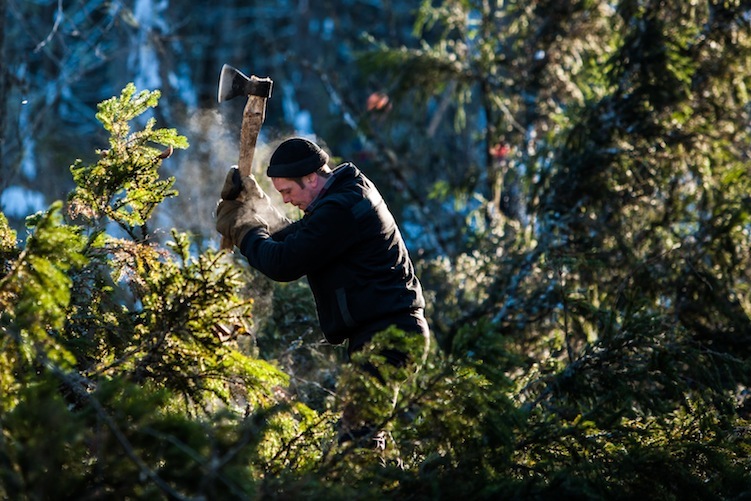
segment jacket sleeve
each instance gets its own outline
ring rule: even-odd
[[[273,280],[283,282],[293,281],[318,269],[326,266],[334,260],[338,258],[357,242],[358,234],[355,218],[349,208],[337,203],[327,203],[319,206],[312,214],[272,235],[266,230],[261,228],[250,231],[243,240],[240,246],[241,252],[247,259],[249,264]]]

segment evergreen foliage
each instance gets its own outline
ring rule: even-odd
[[[447,144],[472,137],[473,154],[462,154],[466,173],[480,173],[461,182],[439,173],[434,196],[443,201],[457,200],[466,191],[485,195],[485,203],[466,219],[460,233],[468,250],[425,264],[423,277],[434,297],[431,319],[440,346],[455,357],[468,357],[513,377],[513,398],[526,417],[518,430],[513,464],[524,485],[498,484],[500,494],[549,497],[695,499],[726,498],[748,493],[748,309],[745,302],[748,262],[747,192],[748,104],[744,89],[748,86],[750,38],[747,4],[679,2],[566,2],[446,2],[423,2],[417,26],[425,40],[421,48],[378,46],[360,59],[365,70],[388,71],[396,88],[428,111],[446,100],[456,119],[444,129]],[[394,117],[394,131],[399,130],[409,118]],[[480,133],[466,124],[488,123]],[[493,382],[499,377],[484,369]]]
[[[243,274],[221,254],[211,251],[194,256],[189,236],[173,230],[173,240],[162,247],[150,240],[145,226],[156,205],[176,192],[169,190],[171,180],[158,181],[159,152],[151,143],[183,149],[188,143],[172,129],[156,129],[152,118],[141,131],[130,132],[133,121],[158,102],[158,92],[136,92],[130,84],[119,97],[101,103],[98,119],[111,134],[110,148],[93,166],[77,161],[71,168],[77,187],[70,197],[67,211],[77,219],[66,219],[61,201],[28,220],[30,235],[23,250],[15,248],[15,235],[2,218],[2,370],[2,498],[105,497],[182,496],[181,492],[224,492],[247,495],[252,485],[248,478],[233,482],[252,450],[257,458],[274,450],[268,443],[290,433],[288,425],[277,429],[263,423],[294,415],[306,416],[305,406],[294,405],[270,411],[277,401],[274,388],[287,383],[287,376],[271,364],[241,353],[239,340],[249,335],[252,299],[243,294]],[[105,232],[116,223],[131,238],[118,238]],[[51,471],[64,471],[55,482],[41,479],[40,474]]]
[[[410,204],[441,230],[424,242],[419,265],[436,342],[418,374],[391,374],[401,382],[395,407],[386,404],[394,389],[344,362],[341,350],[317,343],[312,298],[304,283],[272,284],[229,254],[200,249],[193,236],[173,229],[169,239],[150,229],[157,206],[175,195],[173,180],[161,178],[162,148],[187,148],[187,139],[143,116],[156,109],[160,93],[126,86],[120,96],[101,102],[97,118],[109,135],[109,146],[91,163],[78,159],[70,169],[76,186],[67,200],[29,218],[24,247],[0,213],[0,498],[302,499],[745,499],[751,496],[751,326],[748,151],[750,146],[751,3],[740,1],[425,1],[418,8],[413,32],[420,43],[393,47],[370,36],[371,50],[358,55],[363,77],[386,77],[393,109],[361,117],[356,127],[400,167]],[[356,403],[385,434],[365,437],[366,444],[337,441],[337,421],[343,409]],[[409,344],[403,333],[390,329],[353,361],[384,368],[379,347]],[[376,437],[386,442],[383,450],[370,446]]]

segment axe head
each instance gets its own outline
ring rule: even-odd
[[[258,96],[270,99],[273,85],[273,81],[269,78],[260,78],[253,75],[249,77],[230,65],[224,64],[221,70],[218,89],[218,102],[220,103],[234,98],[240,96]]]

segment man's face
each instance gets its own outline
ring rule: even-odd
[[[288,178],[272,178],[272,182],[275,188],[282,196],[284,203],[289,203],[304,211],[316,197],[320,190],[318,187],[318,176],[314,174],[301,178],[302,186],[295,180]]]

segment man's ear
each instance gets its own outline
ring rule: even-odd
[[[316,187],[319,181],[319,177],[316,172],[307,175],[303,178],[305,184],[312,187]]]

